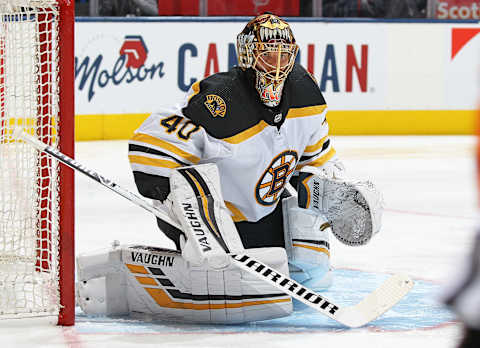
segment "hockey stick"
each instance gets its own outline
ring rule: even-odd
[[[334,320],[348,327],[361,327],[380,316],[404,297],[413,287],[413,282],[407,275],[395,275],[386,280],[380,287],[366,297],[359,303],[352,306],[340,307],[328,299],[303,286],[295,281],[271,268],[265,264],[241,252],[242,254],[230,255],[239,267],[276,287],[291,296]],[[180,226],[168,216],[145,199],[121,187],[115,183],[60,152],[54,148],[43,143],[25,132],[21,128],[16,128],[13,133],[13,137],[23,140],[37,149],[50,155],[69,167],[82,173],[137,205],[150,212],[173,228],[181,230]]]

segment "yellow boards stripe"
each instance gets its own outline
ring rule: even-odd
[[[330,134],[337,135],[458,135],[475,134],[476,126],[476,114],[475,110],[359,110],[337,111],[329,110],[327,117],[330,129]]]
[[[473,135],[476,131],[476,110],[470,110],[337,110],[329,110],[327,116],[330,129],[330,135]],[[102,140],[129,139],[140,125],[150,114],[96,114],[88,115],[75,115],[75,140]],[[263,130],[268,124],[261,123],[235,136],[222,140],[234,144],[238,144]],[[309,109],[302,111],[295,110],[290,113],[286,117],[298,117]],[[195,92],[195,84],[191,87]]]

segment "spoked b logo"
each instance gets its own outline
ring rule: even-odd
[[[295,169],[298,159],[297,151],[289,150],[283,152],[275,157],[267,168],[258,182],[255,189],[255,196],[258,203],[265,206],[269,206],[275,204],[280,197],[280,195]]]

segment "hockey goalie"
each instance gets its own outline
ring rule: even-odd
[[[346,180],[343,165],[338,158],[328,135],[327,106],[318,85],[307,71],[295,62],[298,47],[289,24],[273,14],[263,14],[251,20],[237,37],[238,66],[227,72],[215,74],[193,84],[183,104],[169,110],[153,113],[135,132],[129,143],[129,158],[138,190],[181,227],[176,229],[161,219],[157,220],[158,228],[173,241],[175,249],[128,245],[116,245],[112,249],[81,255],[77,259],[78,280],[77,299],[83,311],[88,314],[123,315],[134,313],[146,313],[168,320],[205,323],[235,323],[270,319],[289,315],[292,311],[292,299],[280,290],[237,267],[229,256],[244,252],[280,272],[313,289],[324,289],[331,285],[334,273],[330,264],[330,234],[347,245],[358,246],[366,244],[380,230],[382,209],[381,195],[372,183]]]

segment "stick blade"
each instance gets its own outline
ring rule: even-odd
[[[353,328],[363,326],[379,317],[400,301],[414,286],[414,281],[406,275],[400,274],[396,274],[387,279],[383,284],[359,303],[353,306],[341,308],[336,314],[335,319],[345,325]]]

